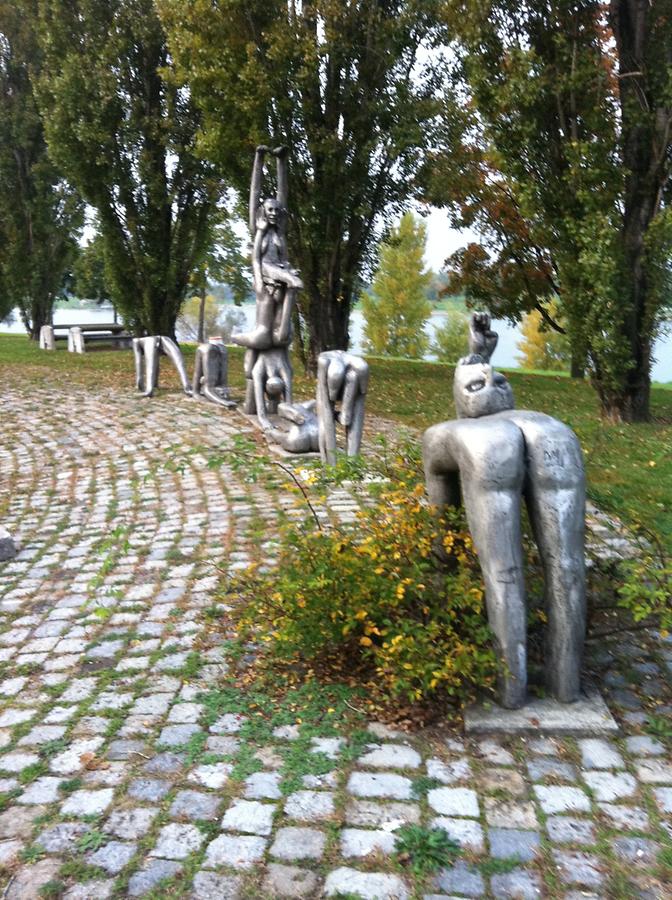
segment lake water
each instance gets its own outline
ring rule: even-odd
[[[493,329],[499,333],[499,339],[493,362],[504,368],[518,368],[517,343],[520,338],[519,326],[512,326],[505,321],[493,320]],[[54,324],[61,325],[80,323],[112,322],[112,310],[108,307],[90,309],[58,308],[54,315]],[[654,349],[655,361],[652,368],[652,380],[659,382],[672,382],[672,331],[668,330],[657,342]],[[356,353],[361,352],[363,335],[364,319],[361,310],[354,310],[351,316],[350,328],[351,350]],[[446,313],[439,311],[433,313],[425,329],[430,339],[446,318]],[[23,333],[23,328],[17,314],[12,325],[0,321],[0,332]],[[255,308],[253,304],[246,304],[239,308],[245,314],[247,324],[240,329],[251,328],[254,322]],[[430,353],[426,359],[433,359]]]

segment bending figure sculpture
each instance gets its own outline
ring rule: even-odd
[[[302,403],[280,403],[277,411],[281,420],[290,423],[288,429],[275,427],[266,432],[269,439],[278,444],[287,452],[300,454],[317,451],[319,447],[318,426],[318,420],[315,412],[316,400],[312,400]]]
[[[248,351],[245,356],[244,366],[247,384],[244,412],[251,415],[256,414],[264,432],[274,428],[268,416],[277,412],[278,405],[281,401],[292,404],[292,370],[286,346],[262,352]]]
[[[191,391],[183,358],[179,348],[173,340],[164,336],[149,336],[133,339],[132,342],[135,362],[136,386],[147,397],[152,397],[154,389],[158,386],[159,368],[159,359],[161,352],[169,357],[177,370],[185,394],[190,395]]]
[[[439,507],[458,506],[461,494],[485,581],[487,614],[500,660],[499,687],[501,705],[512,709],[525,705],[527,691],[526,610],[520,520],[521,495],[525,500],[545,573],[546,647],[547,690],[559,701],[567,703],[578,700],[586,617],[584,531],[585,513],[585,479],[582,455],[577,437],[568,426],[543,413],[514,409],[513,395],[507,379],[488,364],[497,340],[486,313],[472,315],[470,346],[471,355],[459,362],[454,373],[454,396],[458,419],[430,427],[423,437],[423,458],[429,502]]]
[[[344,427],[346,436],[346,452],[348,456],[358,455],[361,446],[364,418],[365,396],[368,388],[369,368],[365,360],[342,350],[323,351],[318,358],[317,385],[317,413],[319,424],[319,447],[322,461],[334,465],[336,461],[336,423],[338,422]],[[336,411],[339,403],[341,409]]]
[[[228,384],[228,352],[226,346],[219,344],[203,343],[198,345],[195,356],[195,365],[192,383],[192,392],[194,397],[202,396],[211,402],[229,408],[235,407],[235,402],[230,399]]]

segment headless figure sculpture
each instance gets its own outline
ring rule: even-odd
[[[369,368],[365,360],[341,350],[322,352],[318,358],[317,387],[317,404],[319,427],[319,445],[322,461],[334,465],[336,461],[336,421],[344,427],[346,435],[346,452],[348,456],[357,455],[360,451],[363,429],[365,396],[368,388]],[[340,402],[340,410],[335,409]]]
[[[162,352],[171,359],[178,373],[185,394],[190,395],[191,391],[183,358],[178,346],[170,338],[163,336],[150,336],[139,338],[134,338],[132,342],[135,362],[136,380],[136,387],[147,397],[151,397],[154,390],[158,386],[159,368],[159,357]]]
[[[581,450],[575,434],[566,425],[543,413],[513,409],[513,394],[505,377],[492,369],[488,361],[498,339],[486,314],[472,315],[470,356],[460,361],[455,371],[454,394],[458,419],[428,428],[423,439],[423,457],[429,502],[441,508],[460,504],[460,487],[467,517],[485,581],[487,611],[501,665],[499,679],[500,703],[507,708],[523,707],[527,695],[526,611],[519,502],[524,496],[544,569],[547,624],[546,673],[549,692],[562,703],[578,700],[586,616],[584,536],[585,506],[585,479]]]
[[[202,396],[211,402],[229,408],[235,407],[235,402],[229,399],[228,378],[228,355],[227,348],[222,344],[201,343],[196,349],[195,366],[192,384],[192,392],[194,397]]]

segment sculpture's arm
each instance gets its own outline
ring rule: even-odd
[[[454,427],[458,423],[446,422],[431,427],[424,433],[422,442],[423,460],[428,497],[431,504],[440,508],[448,506],[455,507],[460,505],[459,464],[455,450],[455,441],[456,437]]]
[[[143,389],[143,375],[142,371],[143,365],[143,356],[140,339],[135,338],[132,342],[134,357],[136,380],[136,389],[142,391]]]
[[[261,193],[261,186],[264,154],[270,149],[264,145],[260,145],[256,148],[250,187],[249,210],[249,222],[250,234],[253,238],[255,234],[257,223],[258,210]]]
[[[255,292],[258,297],[262,296],[264,291],[262,264],[262,245],[265,233],[262,229],[257,227],[254,233],[254,240],[252,256],[253,286]]]
[[[474,312],[470,318],[469,327],[469,349],[471,354],[480,357],[484,362],[488,363],[496,347],[498,340],[498,336],[496,332],[492,331],[490,327],[491,321],[490,316],[484,312]]]
[[[333,466],[336,461],[336,433],[334,413],[328,382],[329,370],[334,361],[334,357],[325,352],[318,357],[317,388],[318,437],[321,460]]]
[[[277,191],[276,198],[283,211],[286,211],[288,202],[288,161],[287,163],[288,147],[282,146],[274,149],[272,152],[276,157],[277,179]]]
[[[297,425],[303,425],[305,422],[305,416],[302,409],[295,405],[283,402],[278,405],[278,415],[282,418],[291,422]]]

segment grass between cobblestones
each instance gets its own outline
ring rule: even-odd
[[[239,466],[208,467],[203,453],[234,447],[241,420],[180,397],[166,368],[166,391],[148,403],[132,393],[129,353],[41,354],[16,338],[0,337],[0,366],[5,377],[0,464],[0,519],[8,521],[22,548],[18,559],[0,566],[0,851],[2,900],[114,897],[269,898],[288,896],[357,898],[502,897],[603,898],[667,897],[672,876],[672,643],[647,632],[591,645],[586,668],[602,686],[623,730],[620,736],[603,740],[465,739],[443,722],[416,734],[379,723],[366,690],[345,682],[260,680],[249,667],[255,648],[236,645],[231,608],[237,598],[218,591],[222,574],[228,579],[252,562],[272,566],[279,520],[305,514],[278,473],[250,484]],[[370,410],[417,428],[451,415],[445,368],[374,362]],[[527,376],[515,376],[519,402],[571,419],[553,407],[555,378],[527,390]],[[602,453],[613,452],[588,428],[589,396],[581,385],[573,426]],[[644,455],[670,431],[671,404],[657,396],[656,409],[667,422],[645,427]],[[649,473],[661,475],[665,450],[661,448]],[[412,409],[427,397],[426,421]],[[233,378],[240,377],[240,358],[234,354]],[[353,508],[365,499],[351,488]],[[641,504],[656,504],[654,487]],[[613,493],[615,507],[631,500]],[[620,441],[618,428],[604,442]]]

